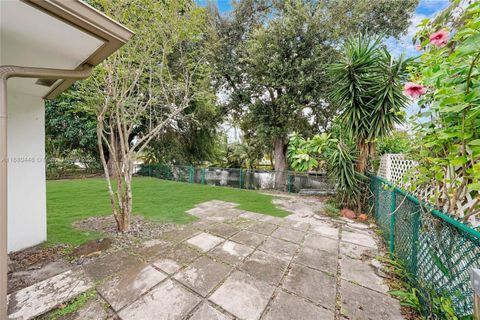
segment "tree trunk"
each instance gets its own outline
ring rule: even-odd
[[[374,149],[374,145],[370,143],[363,137],[358,139],[357,147],[359,154],[357,161],[356,167],[356,171],[364,176],[366,174],[369,156]],[[358,214],[362,213],[362,196],[358,194],[356,201],[356,210],[355,210]]]
[[[112,177],[116,176],[116,172],[115,163],[113,157],[110,156],[108,159],[107,163],[108,171],[111,177]]]
[[[277,137],[274,141],[274,147],[275,169],[275,189],[285,191],[286,189],[286,177],[287,175],[286,171],[287,167],[286,156],[286,146],[283,138]]]
[[[359,154],[357,161],[356,167],[356,171],[359,173],[364,175],[366,172],[367,164],[369,153],[369,146],[365,138],[359,138],[357,145],[357,147]]]

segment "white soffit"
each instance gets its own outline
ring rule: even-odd
[[[0,39],[0,64],[61,69],[75,69],[104,44],[104,41],[73,26],[47,13],[19,0],[0,0],[0,24],[1,28]],[[9,91],[20,92],[42,97],[52,90],[54,85],[49,87],[36,84],[37,79],[24,79],[14,78],[9,80],[8,87]]]

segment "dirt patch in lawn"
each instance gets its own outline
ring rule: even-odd
[[[112,216],[104,216],[100,217],[92,217],[74,222],[72,227],[84,231],[102,232],[106,238],[112,238],[118,240],[127,240],[131,245],[131,241],[152,239],[157,237],[162,233],[173,229],[177,226],[174,224],[164,224],[158,223],[145,219],[140,216],[133,216],[132,218],[130,230],[124,233],[118,232],[115,220]]]

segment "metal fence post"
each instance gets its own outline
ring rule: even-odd
[[[376,182],[378,182],[376,177],[374,175],[373,179],[374,183],[374,208],[373,215],[374,213],[374,218],[377,219],[379,210],[379,194],[380,194],[379,190],[380,184]]]
[[[205,168],[202,168],[201,171],[201,184],[205,184]]]
[[[413,218],[413,224],[412,233],[413,231],[412,240],[412,253],[411,257],[412,262],[411,264],[412,266],[410,272],[414,275],[412,276],[416,277],[418,268],[418,244],[419,240],[420,220],[420,210],[422,209],[420,209],[414,213]]]
[[[292,183],[291,179],[292,177],[291,175],[287,173],[288,189],[288,193],[291,193],[291,187]]]
[[[396,193],[395,189],[392,190],[391,201],[391,208],[390,212],[391,216],[390,223],[390,242],[389,246],[391,258],[392,257],[393,259],[395,247],[395,219],[396,199]]]
[[[480,269],[472,269],[471,272],[471,278],[473,290],[473,308],[474,306],[473,315],[474,319],[480,319]]]
[[[239,188],[242,189],[242,169],[240,168],[239,174],[240,172],[239,183]]]

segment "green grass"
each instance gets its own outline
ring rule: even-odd
[[[214,199],[238,203],[240,209],[262,213],[267,215],[285,217],[288,213],[275,207],[272,203],[272,196],[263,194],[256,191],[245,190],[168,181],[145,177],[138,177],[133,179],[133,189],[134,213],[154,221],[183,224],[197,220],[192,216],[184,212],[197,204]],[[67,243],[68,244],[77,245],[89,240],[101,237],[101,234],[83,232],[72,228],[72,222],[94,216],[103,216],[111,214],[110,204],[105,179],[82,179],[47,181],[47,197],[48,233],[47,244]]]

